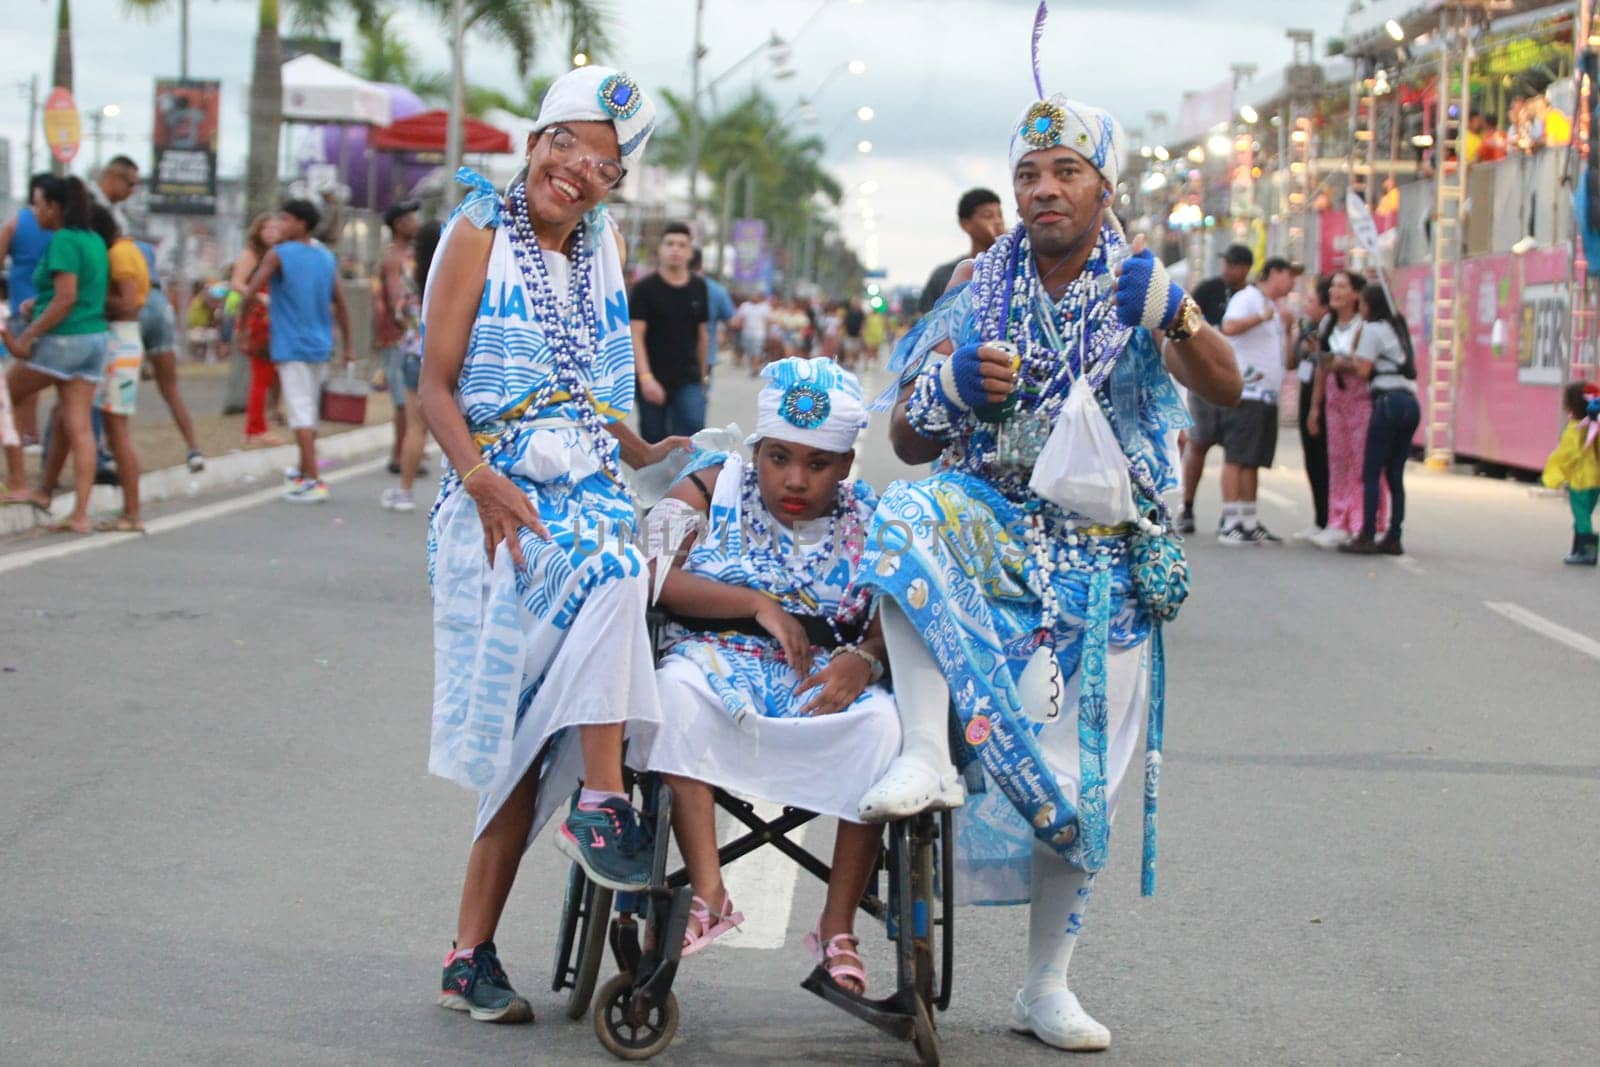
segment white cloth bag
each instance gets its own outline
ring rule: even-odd
[[[475,791],[490,793],[502,787],[511,770],[513,741],[527,649],[514,563],[505,544],[498,547],[493,567],[488,565],[483,542],[483,531],[473,499],[459,487],[445,502],[436,518],[437,548],[434,591],[435,677],[429,771]]]
[[[1066,510],[1100,524],[1111,525],[1138,521],[1139,515],[1135,507],[1127,460],[1087,378],[1080,375],[1074,383],[1034,467],[1028,486],[1034,493]]]

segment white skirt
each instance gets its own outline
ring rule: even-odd
[[[738,726],[708,685],[703,670],[682,656],[667,656],[656,671],[662,712],[659,724],[640,726],[628,760],[634,768],[673,774],[718,786],[732,793],[856,822],[860,797],[881,777],[901,747],[901,729],[893,697],[881,686],[870,686],[860,701],[841,713],[808,717],[751,716]]]
[[[629,729],[656,722],[659,715],[653,658],[645,619],[648,597],[648,579],[639,577],[609,581],[590,593],[546,669],[544,679],[525,714],[516,725],[510,757],[513,771],[498,790],[479,793],[474,839],[483,833],[512,790],[523,778],[547,740],[552,740],[550,751],[539,769],[535,811],[527,842],[531,844],[553,812],[564,808],[583,776],[583,758],[576,727],[629,722]]]

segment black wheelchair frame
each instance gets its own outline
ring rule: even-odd
[[[653,775],[641,775],[642,817],[656,833],[651,885],[643,892],[618,894],[589,882],[576,863],[570,869],[557,945],[552,991],[568,991],[566,1014],[575,1021],[591,1009],[596,1036],[606,1049],[624,1061],[649,1059],[670,1046],[679,1022],[679,1006],[673,988],[692,896],[686,868],[667,873],[672,798],[670,787]],[[847,992],[818,964],[800,986],[891,1036],[912,1042],[922,1065],[938,1065],[942,1058],[934,1012],[947,1010],[952,993],[954,841],[950,811],[919,814],[889,823],[886,843],[860,904],[861,910],[884,923],[896,947],[897,986],[891,995],[876,1001]],[[813,813],[788,807],[770,822],[760,817],[751,803],[716,789],[716,804],[749,830],[718,850],[724,866],[762,847],[773,846],[826,884],[830,866],[787,835],[816,818]],[[607,944],[619,972],[595,990]],[[880,875],[887,874],[887,896],[879,894]]]

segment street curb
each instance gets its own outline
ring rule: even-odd
[[[204,471],[191,473],[185,464],[145,473],[140,478],[141,503],[148,504],[194,496],[221,489],[241,488],[281,480],[285,469],[298,462],[298,446],[291,444],[258,450],[234,452],[218,457],[207,457]],[[392,424],[388,422],[319,438],[316,445],[320,464],[327,470],[390,448],[393,440]],[[0,508],[0,536],[22,532],[70,517],[75,496],[69,492],[56,495],[49,517],[30,506],[17,504]],[[119,487],[96,485],[90,496],[90,514],[116,511],[122,502]]]

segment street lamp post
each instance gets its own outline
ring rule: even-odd
[[[93,173],[98,174],[102,168],[102,143],[104,139],[103,125],[104,119],[112,119],[120,116],[120,107],[115,104],[107,104],[91,112],[89,116],[91,125],[91,138],[94,146],[93,159]]]

